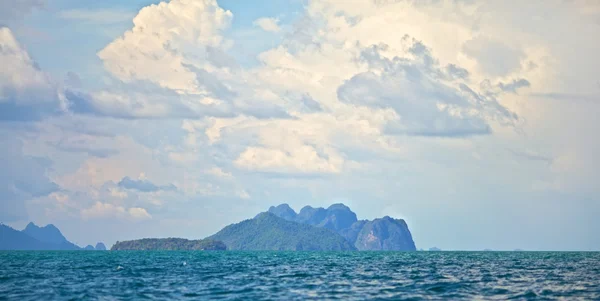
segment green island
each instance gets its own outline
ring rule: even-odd
[[[278,217],[271,213],[261,213],[256,217],[236,224],[230,225],[209,238],[222,241],[228,246],[229,250],[279,250],[298,251],[302,250],[307,251],[336,251],[357,250],[354,246],[340,235],[329,229],[293,222]]]
[[[115,243],[111,249],[111,251],[133,250],[144,251],[158,251],[162,250],[169,251],[188,251],[211,250],[226,250],[227,246],[221,241],[209,239],[199,240],[191,240],[179,238],[167,238],[161,239],[148,238],[144,239],[134,240],[119,242]]]

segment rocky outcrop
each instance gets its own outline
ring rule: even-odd
[[[417,251],[411,234],[405,221],[401,219],[394,219],[387,216],[385,217],[366,222],[358,234],[354,245],[359,250],[382,250],[389,251],[393,250],[406,251]]]
[[[417,251],[409,229],[405,221],[401,219],[394,219],[388,216],[371,221],[365,220],[357,220],[356,214],[350,210],[350,208],[343,204],[334,204],[327,208],[314,208],[310,206],[305,206],[297,214],[288,204],[281,204],[281,205],[269,208],[269,212],[283,219],[294,222],[329,229],[338,233],[359,250],[386,250]]]

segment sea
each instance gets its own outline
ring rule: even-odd
[[[157,251],[60,251],[48,252],[26,251],[0,251],[0,300],[371,300],[600,300],[600,253],[596,252],[275,252],[201,251],[193,252]]]

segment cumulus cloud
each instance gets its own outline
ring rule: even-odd
[[[0,27],[0,69],[0,121],[25,121],[38,120],[46,116],[59,114],[67,109],[66,101],[59,88],[46,73],[40,70],[36,63],[32,60],[27,52],[18,42],[9,28],[4,27]]]
[[[276,33],[281,31],[281,29],[278,23],[279,23],[279,19],[275,18],[259,18],[253,22],[254,25],[259,27],[265,31],[270,32],[274,32]]]
[[[164,87],[183,92],[197,92],[202,89],[202,83],[198,81],[196,74],[188,69],[185,65],[191,65],[201,69],[215,68],[211,62],[211,52],[227,46],[227,42],[222,35],[222,31],[229,26],[232,18],[232,13],[224,10],[218,6],[216,0],[174,0],[169,2],[163,2],[143,8],[133,20],[134,27],[98,53],[108,71],[118,78],[124,81],[143,80],[151,81]]]
[[[134,27],[108,45],[97,54],[106,68],[119,82],[112,84],[110,88],[86,93],[81,91],[67,91],[67,97],[72,104],[72,110],[77,113],[124,118],[202,118],[207,116],[232,117],[241,114],[264,118],[289,118],[286,105],[294,101],[293,96],[281,96],[270,92],[270,88],[254,78],[254,74],[240,68],[232,57],[226,53],[233,43],[223,37],[223,31],[229,27],[233,14],[219,7],[215,0],[175,0],[143,8],[134,19]]]
[[[141,221],[145,220],[152,219],[152,216],[148,213],[146,209],[138,207],[125,208],[121,206],[115,205],[108,203],[97,202],[89,208],[81,210],[81,215],[83,219],[110,219],[114,218],[130,220],[137,221]]]

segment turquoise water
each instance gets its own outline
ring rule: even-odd
[[[522,252],[330,252],[94,252],[77,251],[73,252],[0,252],[0,300],[86,300],[196,299],[293,300],[316,299],[389,299],[394,300],[447,299],[531,299],[600,300],[600,253]]]

